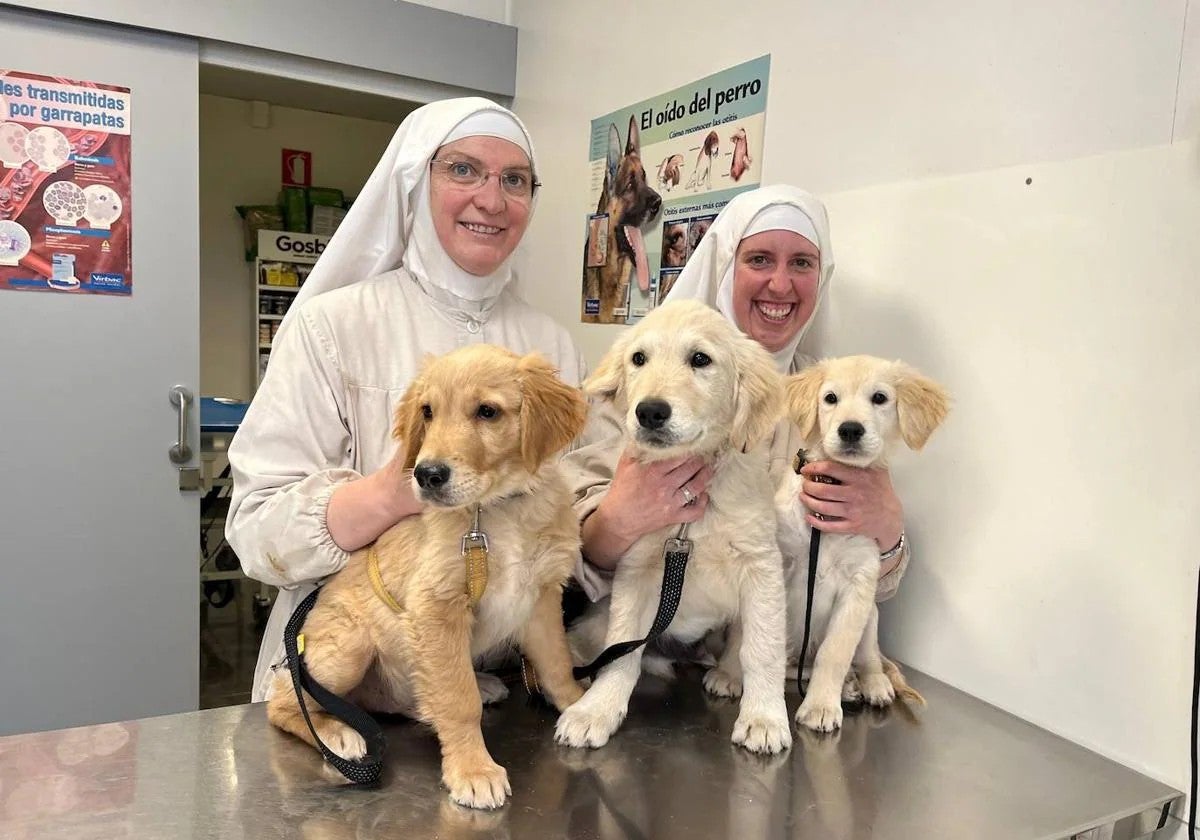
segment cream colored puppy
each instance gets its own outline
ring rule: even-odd
[[[808,461],[829,460],[860,468],[886,467],[890,448],[902,442],[915,451],[921,449],[948,412],[948,397],[940,386],[903,363],[863,355],[824,360],[787,379],[789,414],[803,434]],[[797,724],[817,731],[831,731],[842,725],[841,693],[853,663],[863,698],[873,706],[889,706],[898,691],[914,701],[922,702],[920,695],[907,686],[898,668],[880,654],[878,642],[878,613],[875,599],[879,568],[879,549],[874,540],[864,536],[826,533],[821,536],[807,666],[812,668],[806,696],[796,715]],[[792,561],[788,582],[790,647],[799,654],[805,615],[810,529],[798,496],[803,477],[790,473],[777,495],[781,549]]]
[[[371,711],[411,715],[432,725],[442,748],[442,779],[455,803],[480,808],[499,807],[511,791],[506,772],[489,754],[481,730],[482,700],[472,665],[488,653],[517,644],[532,663],[548,697],[561,711],[583,693],[573,678],[561,613],[561,590],[579,556],[579,525],[556,456],[582,430],[587,405],[580,391],[561,382],[548,362],[535,353],[523,357],[493,345],[472,345],[428,361],[397,409],[395,435],[403,441],[399,456],[413,473],[414,491],[426,506],[423,513],[399,521],[371,546],[352,553],[347,565],[329,580],[303,626],[306,665],[321,685]],[[315,746],[286,671],[278,677],[267,711],[271,723]],[[355,761],[367,753],[362,736],[306,698],[319,738],[342,757]],[[479,598],[479,574],[470,588],[463,537],[472,528],[478,508],[480,528],[487,534],[486,583]]]
[[[665,635],[689,644],[740,616],[742,629],[741,661],[745,691],[731,740],[755,752],[776,753],[790,747],[791,737],[784,698],[785,642],[784,584],[766,452],[754,449],[771,433],[782,413],[782,381],[768,353],[713,310],[698,301],[677,301],[661,306],[620,336],[584,386],[585,392],[611,402],[620,415],[626,448],[645,461],[700,455],[715,469],[706,512],[686,533],[693,546],[678,610]],[[575,650],[588,660],[611,644],[644,638],[660,604],[664,542],[679,531],[674,524],[639,539],[618,562],[611,597],[597,604],[571,632]],[[558,742],[575,747],[602,747],[623,721],[643,657],[640,649],[604,667],[583,698],[558,718]]]

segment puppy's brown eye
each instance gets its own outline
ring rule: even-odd
[[[494,419],[499,413],[499,409],[494,406],[487,404],[481,404],[477,410],[477,417],[487,420]]]
[[[632,364],[641,368],[647,361],[645,354],[639,350],[633,353],[631,360]]]
[[[433,418],[433,414],[431,406],[427,404],[422,406],[422,414],[425,420],[430,420]]]
[[[883,405],[888,402],[888,398],[885,393],[876,391],[871,398],[873,404],[878,405]]]
[[[700,368],[705,367],[711,364],[712,360],[707,354],[698,351],[693,353],[690,359],[690,365],[694,368]]]
[[[838,397],[833,392],[829,392],[824,395],[824,403],[831,405],[836,405],[838,402]]]

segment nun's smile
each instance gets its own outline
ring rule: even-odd
[[[434,160],[444,164],[435,170],[430,185],[430,209],[439,242],[454,262],[466,272],[479,276],[491,275],[512,253],[528,227],[533,198],[514,195],[513,187],[520,173],[528,173],[531,182],[530,161],[522,149],[508,140],[487,136],[471,136],[449,143],[438,150]],[[453,173],[473,171],[485,177],[482,183],[463,184],[453,180],[449,166],[458,164]]]
[[[767,300],[756,300],[755,304],[761,316],[774,323],[783,323],[787,321],[792,313],[796,308],[796,304],[792,302],[780,303]]]
[[[484,238],[496,237],[504,232],[506,228],[469,222],[460,222],[458,223],[472,233]]]
[[[736,252],[732,295],[735,320],[743,332],[756,340],[772,353],[785,348],[811,317],[816,305],[820,274],[820,255],[817,246],[804,236],[789,230],[769,230],[743,238]]]

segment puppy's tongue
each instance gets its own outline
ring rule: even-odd
[[[627,224],[623,229],[627,240],[634,252],[635,258],[635,269],[640,290],[644,293],[648,292],[649,286],[649,272],[642,232],[640,228]]]

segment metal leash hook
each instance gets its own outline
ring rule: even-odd
[[[488,583],[488,557],[489,547],[487,535],[480,528],[481,506],[476,505],[472,528],[462,537],[461,550],[466,569],[466,589],[472,610],[476,607],[482,598]]]

